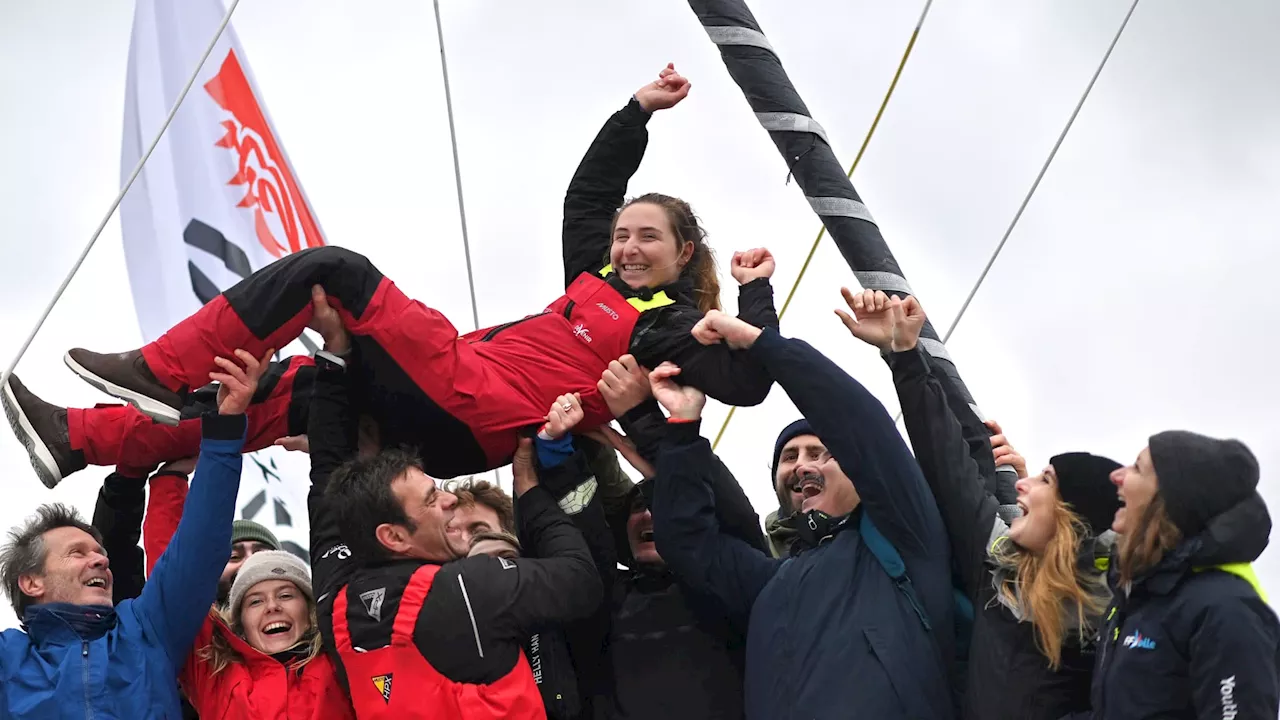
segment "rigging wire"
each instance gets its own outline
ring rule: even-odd
[[[0,387],[5,387],[11,375],[83,263],[122,201],[174,119],[188,93],[227,27],[240,0],[232,0],[222,19],[220,24],[180,93],[156,136],[138,162],[89,240],[32,330],[9,365],[0,378]]]
[[[927,0],[914,28],[889,86],[870,127],[846,175],[851,178],[864,154],[893,95],[902,73],[914,47],[923,24],[933,4],[933,0]],[[823,224],[812,244],[797,276],[788,293],[778,314],[779,321],[784,316],[826,232],[826,228]],[[736,411],[736,406],[731,406],[727,415],[712,444],[713,450],[717,447]]]
[[[466,217],[463,188],[460,171],[460,163],[450,85],[439,0],[433,0],[433,4],[441,61],[441,65],[455,176],[455,182],[465,259],[472,311],[474,329],[479,330],[478,309],[469,242],[468,226]]]

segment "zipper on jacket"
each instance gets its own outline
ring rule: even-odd
[[[488,332],[481,338],[480,342],[487,342],[493,339],[499,333],[515,325],[543,316],[548,313],[545,312],[533,315],[517,320],[508,322],[495,327]]]
[[[82,640],[82,655],[83,677],[82,684],[85,700],[85,716],[87,720],[93,719],[93,712],[91,702],[90,689],[89,652],[90,654],[89,642]]]

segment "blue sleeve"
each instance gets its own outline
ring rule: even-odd
[[[865,508],[879,529],[902,554],[925,555],[947,552],[948,545],[942,518],[917,463],[880,400],[821,353],[801,340],[783,338],[773,329],[764,329],[750,351],[783,388],[853,483]]]
[[[1280,650],[1276,616],[1262,599],[1255,595],[1251,597],[1232,597],[1206,603],[1190,642],[1190,669],[1191,691],[1196,718],[1207,720],[1227,717],[1248,718],[1274,718],[1280,713],[1280,678],[1277,674],[1277,655]]]
[[[713,473],[717,472],[715,457],[707,440],[699,435],[697,422],[672,424],[658,462],[651,510],[658,552],[683,585],[696,594],[716,598],[734,621],[744,627],[756,598],[782,563],[739,539],[722,532],[716,513]]]
[[[573,444],[573,438],[572,434],[567,433],[560,438],[553,440],[546,440],[539,436],[533,437],[540,467],[549,469],[557,467],[574,456],[576,450]]]
[[[199,458],[181,520],[167,548],[155,566],[132,610],[144,627],[150,626],[175,667],[180,667],[190,650],[195,637],[216,598],[218,581],[229,557],[232,525],[242,469],[242,451],[247,423],[244,415],[221,415],[206,413],[202,419],[202,440]]]

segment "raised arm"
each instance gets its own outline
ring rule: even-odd
[[[977,597],[986,574],[984,564],[993,533],[1008,530],[997,514],[997,501],[988,492],[983,472],[972,453],[983,452],[990,475],[994,475],[994,461],[985,429],[974,415],[970,421],[977,426],[967,433],[958,418],[943,384],[933,373],[918,340],[924,317],[923,309],[911,320],[906,313],[892,313],[890,299],[883,291],[865,290],[855,294],[844,288],[842,294],[852,314],[838,313],[852,335],[882,352],[892,370],[906,428],[920,468],[938,506],[951,543],[952,552],[970,597]],[[967,437],[973,434],[982,449],[971,447]],[[961,409],[972,415],[967,405]]]
[[[717,516],[716,474],[718,463],[707,440],[699,435],[701,413],[706,397],[693,387],[678,387],[672,380],[676,371],[671,365],[663,365],[650,374],[654,396],[671,414],[670,426],[658,464],[651,510],[653,516],[655,539],[659,553],[681,582],[697,595],[715,598],[727,612],[732,623],[743,628],[756,598],[774,574],[781,562],[768,556],[743,540],[725,533]]]
[[[150,478],[146,512],[143,528],[143,540],[146,557],[146,567],[148,576],[152,573],[159,558],[163,556],[177,529],[182,517],[188,492],[188,478],[196,462],[192,459],[187,461],[178,461],[191,465],[174,468],[171,462]]]
[[[259,360],[242,351],[236,352],[244,368],[225,358],[217,358],[215,362],[224,372],[211,374],[211,378],[221,383],[218,412],[202,416],[202,440],[198,465],[184,512],[176,532],[154,569],[139,598],[130,606],[141,624],[149,628],[166,652],[174,667],[180,667],[216,595],[218,581],[226,562],[231,540],[231,528],[241,476],[243,447],[247,423],[244,413],[273,351],[268,350],[265,358]]]
[[[118,604],[123,600],[138,597],[145,582],[143,552],[138,545],[141,536],[145,498],[145,472],[137,473],[118,468],[104,480],[96,502],[92,524],[103,535],[103,547],[110,561],[110,567],[113,574],[113,603]]]
[[[723,344],[744,349],[777,380],[852,481],[866,509],[885,536],[904,554],[933,555],[947,552],[946,533],[938,509],[915,460],[882,404],[864,387],[827,358],[803,341],[783,338],[771,328],[762,331],[721,313],[711,312],[694,331],[702,342]]]
[[[687,95],[690,84],[669,65],[660,75],[658,80],[641,88],[624,108],[615,113],[600,130],[577,168],[566,193],[562,229],[562,246],[566,287],[582,272],[594,273],[604,267],[610,242],[610,228],[613,216],[623,202],[629,180],[638,168],[647,146],[648,136],[646,125],[653,112],[673,106]]]
[[[773,290],[770,281],[776,267],[774,258],[766,248],[755,248],[747,251],[735,252],[730,263],[731,274],[740,285],[739,289],[738,318],[757,327],[779,327],[779,318],[774,302]]]

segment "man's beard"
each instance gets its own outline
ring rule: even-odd
[[[220,607],[226,607],[229,602],[229,598],[234,578],[234,574],[232,577],[220,579],[218,586],[216,604]]]

